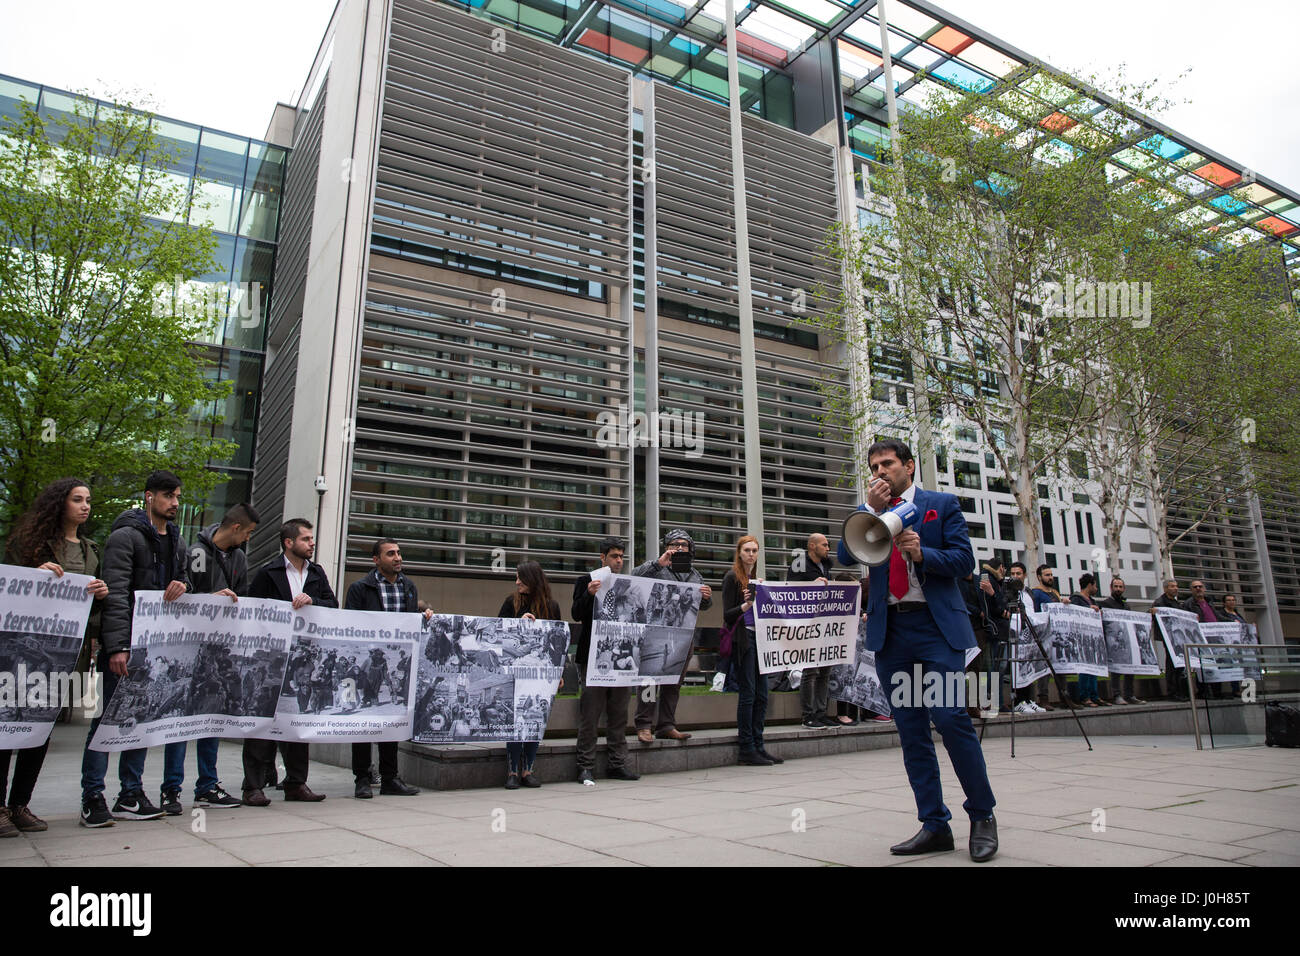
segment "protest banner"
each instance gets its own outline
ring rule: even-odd
[[[1183,646],[1187,643],[1202,643],[1198,616],[1194,613],[1180,609],[1160,607],[1153,610],[1173,668],[1180,669],[1184,667]]]
[[[282,602],[249,598],[236,601],[224,595],[186,595],[174,601],[163,601],[163,591],[136,591],[133,609],[131,645],[126,674],[106,704],[90,748],[99,751],[119,751],[216,736],[255,736],[271,727],[287,657],[289,610]]]
[[[1234,621],[1199,624],[1200,643],[1231,645],[1220,648],[1188,651],[1187,656],[1194,671],[1206,683],[1230,683],[1259,675],[1257,655],[1245,650],[1236,650],[1243,645],[1257,644],[1257,637],[1251,633],[1251,626]]]
[[[1064,603],[1051,603],[1043,606],[1047,621],[1047,632],[1043,637],[1044,645],[1058,674],[1078,674],[1105,677],[1107,673],[1106,648],[1101,615],[1092,609]]]
[[[425,628],[420,648],[412,740],[421,743],[537,741],[542,740],[560,682],[570,636],[569,625],[562,621],[434,615]]]
[[[857,582],[836,584],[771,584],[759,583],[755,584],[754,626],[760,673],[767,674],[797,668],[831,666],[852,661],[860,614],[861,587]]]
[[[93,600],[86,588],[92,577],[69,573],[57,578],[52,571],[0,564],[0,749],[24,749],[44,745],[63,706],[80,706],[88,691],[75,669]]]
[[[423,618],[420,613],[344,610],[306,606],[292,613],[292,641],[288,650],[288,662],[275,718],[268,732],[249,736],[317,742],[405,741],[411,736],[415,697],[410,671],[421,637]]]
[[[860,619],[855,630],[854,655],[850,662],[833,666],[828,676],[828,689],[833,698],[887,717],[891,712],[886,694],[881,686],[876,669],[874,653],[866,648],[866,622]]]
[[[701,597],[699,584],[611,574],[603,567],[591,575],[602,584],[595,596],[587,676],[588,686],[642,686],[677,683],[689,660]]]
[[[1047,613],[1025,610],[1022,615],[1013,615],[1010,624],[1010,660],[1012,664],[1012,682],[1015,689],[1026,687],[1050,673],[1049,665],[1028,627],[1021,628],[1021,617],[1026,618],[1046,647],[1048,636]]]
[[[1101,613],[1104,639],[1106,643],[1107,667],[1113,674],[1159,675],[1161,670],[1152,639],[1152,622],[1150,613],[1104,608]]]

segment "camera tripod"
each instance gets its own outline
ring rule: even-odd
[[[1027,630],[1048,668],[1062,700],[1067,704],[1089,750],[1093,750],[1091,743],[1078,716],[1077,710],[1052,662],[1051,656],[1047,654],[1040,633],[1026,611],[1019,591],[1015,591],[1010,611],[1012,623],[1019,622],[1016,642],[1007,641],[1004,654],[997,655],[1005,660],[996,662],[1000,675],[1000,667],[1003,662],[1010,664],[1012,689],[1011,694],[1013,701],[1015,694],[1015,664],[1033,661],[1032,651],[1026,651],[1029,656],[1021,657],[1013,653],[1012,648],[1023,646],[1023,635]],[[1015,731],[1016,713],[1014,704],[1010,707],[1011,727],[1011,758],[1015,758]],[[983,732],[987,721],[982,719],[980,738],[982,744]]]

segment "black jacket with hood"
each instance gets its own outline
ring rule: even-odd
[[[704,584],[703,579],[698,569],[693,566],[689,572],[684,575],[672,571],[671,567],[666,568],[658,563],[659,555],[655,555],[631,572],[633,576],[655,578],[678,582]],[[692,537],[683,529],[673,529],[663,536],[661,547],[665,551],[673,540],[686,540],[693,559],[695,554],[695,545]],[[699,610],[704,611],[711,607],[712,596],[702,599]]]
[[[199,531],[196,542],[190,549],[190,577],[193,590],[197,593],[213,593],[228,588],[240,596],[247,596],[249,582],[246,552],[241,548],[233,548],[223,553],[214,544],[213,537],[221,524],[215,523]]]
[[[164,590],[173,581],[182,581],[188,590],[193,590],[188,574],[188,550],[175,523],[167,521],[167,532],[173,544],[171,567],[164,567],[163,541],[143,509],[135,508],[124,512],[115,520],[104,548],[101,578],[109,589],[105,598],[100,637],[102,660],[115,653],[129,651],[135,592],[139,590]]]

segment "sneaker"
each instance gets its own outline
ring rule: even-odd
[[[143,791],[139,790],[133,792],[120,794],[112,809],[113,819],[136,821],[155,820],[164,816],[165,812],[149,802]]]
[[[1123,697],[1118,695],[1113,699],[1112,704],[1122,706],[1128,705],[1130,702]]]
[[[114,819],[108,808],[102,792],[83,799],[79,822],[83,826],[90,828],[110,827],[114,825]]]
[[[1022,701],[1014,707],[1015,713],[1024,715],[1037,713],[1041,712],[1037,705],[1029,701]]]
[[[608,779],[612,779],[628,781],[635,781],[640,779],[640,774],[633,771],[624,766],[610,766],[606,775]]]
[[[48,830],[48,824],[29,810],[27,805],[9,808],[10,815],[14,825],[20,832],[42,832]]]
[[[1031,700],[1030,705],[1033,709],[1033,713],[1046,713],[1055,709],[1050,706],[1044,706],[1032,701]]]
[[[175,816],[183,815],[183,807],[180,800],[180,791],[160,791],[160,808],[166,815]]]
[[[9,808],[5,807],[0,807],[0,838],[14,838],[18,837],[20,831],[11,819],[11,812]]]
[[[354,797],[358,799],[372,799],[374,795],[372,787],[368,777],[364,777],[356,781],[354,791]]]
[[[1133,705],[1141,705],[1146,703],[1146,701],[1137,697],[1132,697],[1127,701]]]
[[[821,729],[825,726],[822,721],[816,718],[808,718],[802,721],[802,727],[806,729]]]
[[[590,770],[583,768],[578,775],[578,780],[584,787],[593,787],[597,785]]]
[[[710,686],[710,690],[713,692],[723,692],[724,690],[726,679],[726,674],[720,672],[715,674]]]
[[[242,805],[241,801],[233,797],[219,785],[195,797],[195,805],[200,807],[216,809],[236,808]]]
[[[892,717],[887,715],[877,714],[872,719],[873,721],[882,722],[892,722]]]

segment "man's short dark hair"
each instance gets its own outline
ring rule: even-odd
[[[307,519],[301,518],[295,518],[288,520],[281,525],[280,529],[279,540],[284,551],[284,540],[295,540],[301,535],[304,530],[311,530],[313,526]]]
[[[914,459],[913,455],[908,445],[903,441],[896,439],[884,439],[874,442],[869,448],[867,454],[868,464],[875,455],[887,452],[893,452],[902,464]]]
[[[390,537],[386,537],[375,541],[372,547],[372,557],[379,557],[384,545],[391,543],[396,545],[399,544],[396,540]]]
[[[1038,566],[1035,570],[1036,576],[1041,579],[1045,570],[1053,570],[1049,564],[1043,563]]]
[[[182,483],[179,477],[169,470],[155,470],[146,477],[145,491],[155,493],[160,492],[167,493],[172,492],[180,488]]]
[[[996,555],[992,555],[985,563],[991,568],[995,570],[1000,569],[1003,564],[1002,558]]]
[[[601,543],[599,552],[602,556],[607,555],[610,551],[615,550],[626,551],[624,540],[612,536],[604,539]]]
[[[260,524],[260,517],[256,510],[249,504],[241,503],[234,506],[227,511],[220,524],[222,528],[230,527],[236,524],[244,526]]]
[[[1080,578],[1079,581],[1080,591],[1094,584],[1096,580],[1095,576],[1091,573],[1083,573]]]
[[[1027,574],[1028,569],[1024,563],[1020,561],[1016,561],[1011,564],[1010,567],[1012,569],[1018,568]]]

